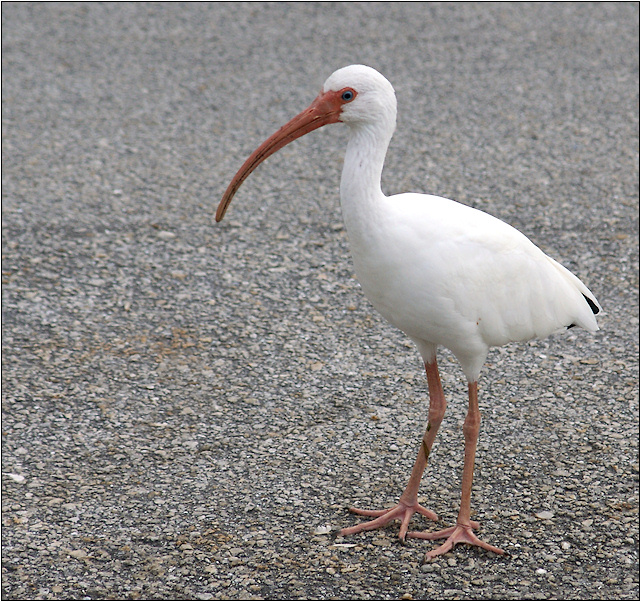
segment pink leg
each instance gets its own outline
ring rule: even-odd
[[[407,532],[409,523],[413,514],[417,512],[432,520],[437,520],[437,515],[433,512],[418,504],[418,492],[422,476],[426,467],[432,446],[446,409],[446,403],[435,358],[434,362],[425,364],[428,382],[430,401],[428,417],[428,424],[409,481],[396,506],[383,510],[366,510],[355,508],[350,508],[350,512],[365,516],[375,517],[374,520],[343,529],[338,534],[343,535],[349,535],[363,531],[377,529],[396,519],[401,519],[399,538],[404,541]]]
[[[462,483],[462,491],[460,509],[456,525],[452,527],[433,533],[409,532],[406,536],[424,539],[435,539],[448,538],[439,548],[427,553],[426,560],[430,560],[451,550],[456,543],[463,543],[478,546],[498,554],[504,554],[504,551],[480,540],[474,535],[473,529],[479,529],[479,523],[470,520],[471,510],[471,495],[475,455],[480,427],[480,414],[478,404],[478,389],[477,382],[469,383],[469,406],[463,429],[465,441],[465,453]]]

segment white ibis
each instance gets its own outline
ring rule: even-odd
[[[396,126],[396,99],[393,87],[376,69],[356,64],[333,72],[312,104],[271,136],[250,156],[232,180],[219,205],[215,219],[220,222],[240,185],[259,163],[295,139],[329,123],[343,122],[351,129],[340,184],[340,200],[357,278],[371,304],[393,325],[401,330],[417,345],[426,369],[429,394],[428,423],[410,479],[396,506],[382,510],[350,509],[372,520],[339,531],[343,536],[384,526],[397,518],[401,521],[399,538],[447,539],[440,547],[427,554],[427,560],[447,552],[457,543],[468,543],[502,555],[504,551],[480,540],[473,532],[480,525],[471,519],[471,489],[480,418],[476,383],[490,347],[541,337],[577,325],[593,333],[599,329],[595,316],[602,310],[594,295],[575,275],[546,255],[518,230],[483,212],[441,197],[414,193],[385,196],[379,186],[387,149]],[[468,381],[469,408],[463,427],[465,450],[460,510],[455,526],[435,532],[408,532],[409,519],[417,512],[435,521],[438,516],[418,503],[419,485],[446,407],[437,364],[437,347],[449,348],[458,360]]]

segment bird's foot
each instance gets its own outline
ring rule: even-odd
[[[473,533],[473,529],[479,529],[479,523],[475,521],[470,521],[469,524],[464,524],[458,523],[454,526],[437,532],[408,532],[407,537],[433,540],[438,539],[447,538],[445,542],[439,547],[431,551],[426,554],[425,561],[431,560],[437,556],[447,553],[458,543],[465,543],[470,545],[477,546],[500,555],[506,554],[503,550],[482,541]]]
[[[401,525],[399,533],[399,538],[404,541],[407,533],[410,520],[413,514],[418,513],[434,521],[438,520],[438,516],[433,512],[416,503],[410,504],[400,501],[395,507],[382,510],[367,510],[355,508],[349,508],[350,512],[364,516],[373,517],[373,520],[366,522],[347,528],[341,529],[339,533],[342,536],[354,534],[363,531],[373,530],[384,526],[396,519],[401,519]]]

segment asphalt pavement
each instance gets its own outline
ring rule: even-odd
[[[638,261],[639,3],[2,3],[2,10],[2,597],[8,600],[349,599],[639,600],[639,548],[639,336]],[[510,553],[506,558],[463,546],[427,565],[421,561],[433,542],[396,540],[397,526],[334,540],[328,531],[357,523],[347,506],[381,507],[395,503],[408,478],[427,419],[427,388],[419,356],[409,341],[374,313],[355,281],[337,198],[346,131],[340,124],[319,130],[282,150],[249,177],[220,225],[213,222],[217,203],[233,175],[253,148],[312,100],[331,71],[351,63],[367,63],[385,75],[396,88],[400,115],[382,181],[387,194],[410,191],[435,193],[480,208],[512,224],[585,281],[605,308],[596,335],[575,329],[546,339],[492,350],[481,376],[480,403],[483,416],[472,504],[484,539]],[[442,349],[439,360],[449,406],[421,486],[421,502],[441,516],[439,526],[416,517],[412,528],[432,530],[455,521],[460,492],[467,385],[452,355]]]

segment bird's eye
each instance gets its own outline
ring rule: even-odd
[[[349,102],[353,100],[355,96],[355,92],[352,90],[346,90],[341,94],[341,99],[345,102]]]

